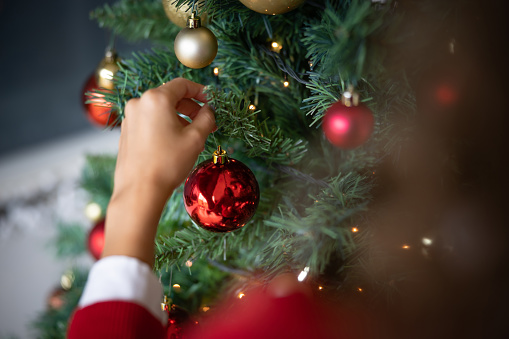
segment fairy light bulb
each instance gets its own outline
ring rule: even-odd
[[[217,67],[216,66],[213,70],[214,75],[217,76],[219,75],[219,68]]]
[[[94,222],[99,222],[103,217],[102,209],[100,205],[94,202],[90,202],[85,208],[85,214],[88,219]]]
[[[271,44],[271,47],[272,51],[279,53],[281,51],[282,47],[283,46],[279,43],[275,41],[274,40]]]
[[[401,248],[406,250],[410,249],[410,246],[406,244],[404,244],[404,246],[403,244]]]
[[[237,295],[238,299],[241,299],[246,295],[242,292],[241,292]]]
[[[185,266],[190,268],[191,266],[192,268],[193,263],[191,262],[193,261],[187,260],[185,264]]]
[[[288,80],[285,80],[283,83],[284,87],[289,87],[290,84]]]
[[[181,286],[178,284],[173,284],[173,286],[172,286],[174,291],[178,293],[179,292],[181,291]]]
[[[427,246],[431,246],[433,242],[433,240],[429,238],[425,237],[423,237],[422,240],[421,239],[423,245]]]
[[[300,282],[304,281],[307,276],[309,271],[309,267],[305,267],[300,273],[297,278],[298,281]]]
[[[254,111],[256,108],[256,106],[252,104],[250,104],[249,107],[250,110]]]
[[[353,232],[351,233],[356,233],[360,230],[356,227],[352,227],[351,231]]]

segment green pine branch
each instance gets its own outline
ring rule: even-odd
[[[37,338],[46,339],[65,339],[70,318],[76,308],[84,288],[89,273],[80,268],[73,268],[71,274],[74,280],[70,289],[64,291],[61,297],[63,302],[62,307],[57,309],[49,307],[38,315],[35,321],[31,322],[31,327],[35,328],[38,332]]]
[[[74,258],[80,256],[86,252],[86,232],[82,225],[78,224],[67,224],[59,223],[57,226],[57,234],[55,238],[51,240],[48,247],[52,248],[56,253],[57,258]]]
[[[265,221],[265,225],[278,229],[265,249],[264,262],[271,271],[283,264],[292,265],[298,264],[301,268],[308,266],[312,275],[322,274],[333,255],[337,255],[343,263],[357,250],[357,245],[352,235],[351,229],[360,213],[367,210],[367,205],[370,200],[370,192],[372,185],[366,178],[353,173],[349,173],[345,175],[340,174],[330,180],[327,186],[321,189],[321,193],[311,197],[313,204],[306,206],[302,214],[296,206],[284,206],[278,214],[273,215]]]
[[[382,40],[380,36],[386,27],[386,16],[390,8],[390,2],[380,9],[375,10],[375,5],[369,1],[354,0],[341,2],[327,1],[322,17],[314,20],[306,25],[303,42],[308,48],[307,55],[315,66],[314,70],[326,77],[339,75],[349,83],[355,84],[362,78],[372,74],[378,74],[383,61],[383,48],[379,48],[378,41]]]
[[[232,138],[241,139],[247,147],[246,152],[247,157],[261,157],[270,165],[273,161],[282,164],[295,164],[299,162],[307,151],[307,142],[300,140],[293,140],[283,135],[282,129],[276,126],[270,127],[267,121],[259,122],[256,118],[256,113],[250,109],[251,102],[245,98],[239,97],[233,93],[215,92],[210,86],[209,91],[209,102],[215,110],[216,119],[216,123],[224,138]]]
[[[149,39],[155,42],[168,46],[173,46],[173,41],[180,28],[172,23],[166,16],[160,0],[151,0],[147,1],[133,0],[121,0],[110,6],[109,3],[90,12],[90,18],[97,20],[100,27],[107,28],[112,31],[114,35],[119,35],[130,41],[137,41],[145,39]]]
[[[113,176],[116,163],[116,157],[109,155],[88,155],[86,158],[86,162],[81,175],[81,187],[89,193],[91,200],[101,206],[102,211],[106,211],[113,189]]]

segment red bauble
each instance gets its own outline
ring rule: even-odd
[[[47,300],[47,305],[49,309],[60,310],[64,306],[65,302],[65,295],[66,291],[61,287],[56,287],[51,293],[48,297]]]
[[[186,336],[183,333],[183,328],[189,326],[191,322],[191,319],[187,311],[182,308],[178,306],[173,304],[168,309],[167,337],[167,339],[185,339]]]
[[[227,157],[225,152],[219,148],[214,154],[214,159],[207,160],[199,164],[192,172],[185,182],[184,191],[184,202],[186,210],[190,216],[198,225],[207,230],[215,232],[229,232],[243,227],[254,214],[258,205],[260,193],[257,181],[251,170],[240,161]]]
[[[464,117],[463,104],[474,92],[473,87],[468,85],[477,82],[471,80],[473,67],[472,67],[458,56],[450,55],[442,60],[438,60],[432,67],[423,71],[423,74],[416,86],[416,102],[420,117],[425,124],[438,131],[442,130],[448,134],[459,126]]]
[[[344,149],[353,149],[365,143],[369,138],[373,130],[374,124],[374,118],[371,111],[365,106],[361,104],[357,106],[352,106],[348,107],[341,102],[337,102],[330,106],[323,119],[322,128],[325,135],[331,144]]]
[[[83,89],[82,100],[85,110],[88,119],[94,124],[101,127],[112,126],[117,119],[117,115],[112,109],[112,104],[104,99],[104,95],[98,93],[94,93],[92,98],[87,97],[86,93],[91,92],[95,89],[99,88],[96,80],[96,76],[92,74],[86,83]],[[93,101],[92,103],[86,103],[89,99]]]
[[[105,227],[105,222],[104,220],[97,223],[90,232],[88,239],[88,249],[91,255],[97,260],[99,260],[103,250],[105,237],[104,233]]]

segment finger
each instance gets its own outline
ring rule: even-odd
[[[183,78],[176,78],[157,88],[158,91],[162,91],[174,102],[178,102],[184,98],[193,98],[201,102],[207,102],[207,95],[203,91],[205,86],[191,81]]]
[[[185,119],[180,116],[177,115],[178,120],[180,121],[181,125],[185,127],[186,126],[190,125],[190,122],[189,122]]]
[[[130,113],[130,112],[135,110],[134,106],[135,107],[140,99],[138,98],[130,98],[132,99],[128,100],[124,108],[124,121]]]
[[[191,99],[183,98],[185,99],[180,100],[176,108],[177,112],[178,112],[185,115],[190,117],[192,120],[196,116],[201,107],[200,105]]]
[[[205,138],[216,128],[214,113],[212,111],[209,105],[204,105],[198,112],[196,116],[193,120],[189,127],[198,130],[201,135]]]

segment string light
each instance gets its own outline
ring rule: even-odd
[[[100,205],[94,202],[88,203],[85,209],[85,214],[91,221],[98,222],[102,217],[102,210]]]
[[[181,288],[182,287],[178,284],[175,284],[172,286],[175,292],[180,292]]]
[[[254,111],[256,108],[256,106],[252,104],[250,104],[249,107],[249,109]]]
[[[245,294],[241,292],[238,294],[238,298],[241,299],[245,296]]]
[[[211,308],[207,306],[203,306],[202,309],[203,312],[206,312]]]
[[[402,249],[406,249],[404,250],[410,249],[410,246],[405,244],[405,245],[402,246]]]
[[[219,68],[217,67],[216,66],[213,70],[214,75],[217,76],[219,75]]]
[[[282,45],[275,41],[271,43],[271,47],[273,51],[279,53],[282,48]]]
[[[305,267],[300,273],[297,278],[299,282],[301,282],[306,278],[309,271],[309,267]]]
[[[283,83],[284,87],[289,87],[290,84],[288,80],[285,80]]]
[[[358,287],[357,290],[359,292],[363,292],[363,289],[360,287]]]
[[[322,286],[318,286],[318,290],[323,290],[323,287]]]
[[[422,241],[421,239],[423,245],[428,246],[432,245],[433,241],[432,239],[425,237],[423,239],[422,237]]]
[[[187,260],[185,264],[187,267],[192,267],[193,263],[191,262],[193,261]]]
[[[351,231],[354,233],[357,233],[359,231],[357,227],[352,227]]]

